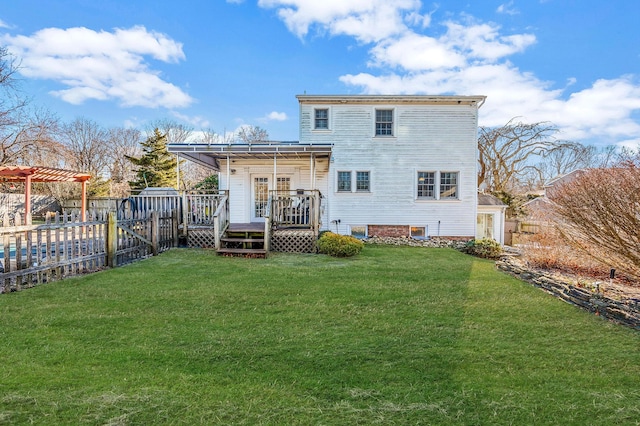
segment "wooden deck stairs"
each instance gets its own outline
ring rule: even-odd
[[[264,227],[264,223],[236,223],[230,225],[221,240],[221,246],[216,252],[222,255],[229,256],[260,258],[265,258],[267,253],[265,248]]]

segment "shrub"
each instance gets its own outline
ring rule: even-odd
[[[362,248],[364,247],[364,243],[354,237],[336,234],[331,232],[324,232],[318,240],[318,248],[320,253],[327,254],[336,257],[350,257],[356,255],[361,252]]]
[[[503,251],[502,247],[499,243],[492,239],[486,238],[478,240],[471,240],[464,246],[463,251],[468,254],[479,257],[491,259],[497,259],[502,255]]]
[[[608,271],[610,267],[606,263],[600,262],[593,258],[585,254],[585,252],[566,243],[557,230],[556,227],[549,223],[541,228],[539,232],[527,236],[522,242],[523,259],[532,267],[550,270],[558,270],[566,273],[591,276],[601,276]]]
[[[640,232],[640,216],[637,211],[640,200],[640,169],[632,162],[614,168],[585,170],[570,180],[550,188],[548,196],[553,203],[552,218],[557,225],[556,229],[565,243],[591,257],[602,264],[615,266],[619,270],[636,279],[640,279]]]

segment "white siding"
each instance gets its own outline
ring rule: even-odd
[[[477,137],[477,107],[468,105],[415,105],[331,104],[330,131],[312,131],[313,108],[327,108],[327,105],[300,104],[301,143],[334,143],[328,178],[327,205],[329,215],[324,226],[336,230],[336,224],[331,222],[340,220],[339,232],[347,232],[347,225],[405,225],[428,226],[428,235],[473,237],[475,233],[477,205],[476,167]],[[418,170],[426,171],[459,172],[459,200],[416,200],[416,183]],[[339,193],[335,191],[337,171],[370,171],[371,193]],[[394,109],[394,137],[374,137],[375,109]]]

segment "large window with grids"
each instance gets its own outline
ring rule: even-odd
[[[351,178],[352,174],[351,171],[337,171],[337,192],[351,192]]]
[[[375,122],[375,136],[393,136],[393,109],[377,109],[375,112],[376,121]]]
[[[459,172],[418,171],[417,170],[416,193],[416,200],[457,200],[459,196],[458,181],[459,183]]]
[[[370,171],[356,171],[356,192],[370,192]]]
[[[458,199],[458,172],[440,172],[440,190],[439,199]]]
[[[435,198],[435,172],[419,171],[417,177],[417,197],[423,199],[431,199]]]

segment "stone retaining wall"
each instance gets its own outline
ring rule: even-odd
[[[367,244],[381,244],[402,246],[425,247],[452,248],[460,250],[465,246],[469,239],[457,239],[443,238],[415,239],[407,237],[387,237],[375,236],[363,240]]]
[[[551,275],[530,270],[520,263],[509,258],[504,258],[496,262],[497,268],[521,280],[531,284],[560,299],[615,322],[640,330],[640,299],[634,298],[629,298],[622,300],[615,300],[603,294],[595,287],[591,289],[578,286]]]

